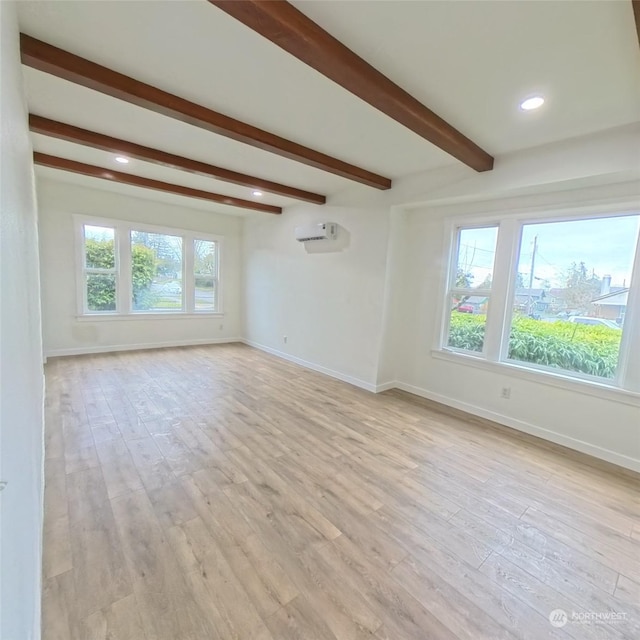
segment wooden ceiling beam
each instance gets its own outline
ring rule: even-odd
[[[174,95],[97,64],[24,34],[20,34],[21,55],[23,64],[66,80],[186,123],[327,172],[380,189],[389,189],[392,183],[389,179],[265,131]]]
[[[29,114],[29,127],[32,132],[120,155],[203,176],[220,180],[242,186],[316,204],[324,204],[326,200],[325,196],[236,172],[162,151],[80,128],[36,115]]]
[[[637,35],[639,44],[640,44],[640,0],[632,0],[632,5],[634,16]]]
[[[292,5],[284,0],[208,0],[214,5],[363,100],[477,171],[487,171],[493,168],[493,157],[352,51]]]
[[[107,180],[115,182],[188,197],[205,200],[225,205],[274,214],[282,214],[282,209],[278,207],[241,199],[183,186],[138,176],[108,169],[34,151],[33,155],[35,164],[78,174]]]

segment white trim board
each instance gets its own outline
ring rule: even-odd
[[[394,388],[404,391],[494,422],[545,440],[634,471],[640,473],[640,460],[559,433],[492,411],[436,393],[397,380],[392,387],[387,386],[392,383],[384,384],[385,389]]]
[[[191,346],[226,343],[242,342],[242,338],[232,337],[230,338],[211,338],[188,340],[182,340],[163,342],[130,344],[122,345],[103,345],[49,350],[45,352],[45,360],[52,357],[71,356],[124,351],[154,349],[172,347]]]
[[[249,346],[260,350],[280,358],[320,373],[374,393],[378,392],[378,387],[374,384],[365,381],[316,364],[286,353],[247,339],[242,338],[240,341]]]
[[[381,383],[375,386],[375,393],[379,393],[396,388],[398,388],[398,382],[396,381],[387,381],[389,382]]]

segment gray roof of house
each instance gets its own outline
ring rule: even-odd
[[[592,300],[592,304],[602,305],[623,306],[627,305],[629,289],[628,288],[620,290],[611,292],[603,296],[601,296]]]
[[[547,294],[543,288],[518,288],[515,295],[520,297],[521,296],[536,298],[540,298]]]

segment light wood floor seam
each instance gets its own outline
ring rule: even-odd
[[[43,639],[48,640],[441,640],[635,639],[640,637],[640,506],[638,477],[527,437],[396,391],[375,395],[244,346],[231,344],[53,359],[46,365],[45,502],[43,576]],[[552,626],[549,615],[560,608],[570,617],[564,626]],[[572,614],[610,618],[581,624],[571,619]]]

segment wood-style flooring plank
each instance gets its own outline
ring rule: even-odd
[[[138,606],[135,596],[131,594],[108,607],[89,616],[81,622],[81,632],[86,640],[147,640],[148,637],[143,628],[141,619],[138,610]]]
[[[97,467],[75,472],[67,475],[67,490],[69,505],[69,529],[74,581],[76,589],[77,608],[79,620],[102,608],[109,606],[132,592],[131,582],[126,572],[122,550],[101,469]]]
[[[640,477],[560,447],[396,390],[375,395],[237,343],[52,359],[46,364],[45,503],[42,611],[43,640],[621,640],[640,637]],[[553,627],[548,616],[556,607],[574,612],[621,613],[623,619]]]

